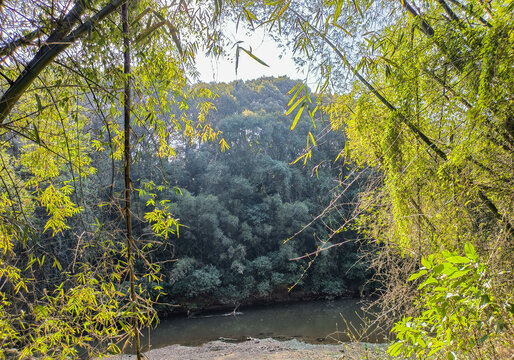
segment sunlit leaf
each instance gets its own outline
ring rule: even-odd
[[[316,146],[316,143],[313,136],[311,132],[309,131],[308,135],[309,135],[311,141],[313,146]]]
[[[242,50],[247,54],[253,59],[259,63],[264,66],[269,67],[265,62],[256,56],[250,51],[246,49],[241,47],[241,51]]]
[[[305,96],[303,96],[298,100],[291,106],[289,108],[284,114],[286,116],[292,113],[298,105],[306,103],[305,102]]]
[[[471,260],[469,258],[460,256],[452,256],[445,259],[449,262],[455,264],[462,264],[471,262]]]
[[[304,101],[301,106],[296,115],[291,126],[290,131],[294,130],[301,115],[304,109],[306,102]]]
[[[427,273],[427,270],[422,270],[418,272],[414,274],[413,274],[409,277],[408,281],[412,281],[415,280],[424,275]]]

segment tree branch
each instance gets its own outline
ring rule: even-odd
[[[452,3],[468,13],[472,16],[478,20],[485,26],[492,28],[492,25],[486,20],[482,17],[474,13],[468,6],[463,4],[456,0],[448,0]]]
[[[448,15],[451,19],[451,20],[462,26],[462,21],[453,11],[447,3],[443,0],[437,0],[438,2]]]
[[[85,35],[92,25],[98,23],[113,12],[127,0],[112,0],[103,9],[83,23],[70,33],[71,28],[80,20],[80,17],[84,10],[83,2],[79,0],[66,16],[63,21],[61,26],[50,35],[45,44],[38,52],[30,62],[22,73],[3,95],[0,101],[0,125],[2,125],[16,103],[41,72],[60,54],[68,47],[80,38]]]
[[[0,57],[9,56],[13,54],[19,47],[23,46],[28,45],[34,40],[45,34],[42,28],[39,28],[23,36],[12,41],[0,48]]]

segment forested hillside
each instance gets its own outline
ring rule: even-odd
[[[378,1],[374,0],[209,0],[187,1],[147,0],[3,0],[0,9],[0,357],[68,359],[87,353],[91,357],[119,351],[130,342],[141,360],[140,330],[155,325],[157,312],[178,304],[193,308],[298,297],[330,297],[359,293],[364,280],[371,276],[381,315],[393,328],[394,339],[388,351],[391,356],[444,359],[512,359],[514,346],[514,66],[514,2],[499,0]],[[237,71],[240,56],[248,56],[265,67],[264,57],[224,32],[232,25],[245,23],[248,31],[265,28],[270,37],[293,52],[297,64],[306,70],[303,84],[283,78],[221,84],[198,84],[195,59],[200,51],[215,56],[232,53]]]
[[[245,4],[292,43],[300,63],[309,59],[310,68],[320,82],[317,92],[334,128],[345,131],[349,157],[363,169],[374,169],[367,189],[361,192],[357,208],[360,215],[355,224],[365,236],[383,245],[372,261],[376,277],[382,280],[382,296],[378,303],[395,325],[392,332],[398,337],[388,352],[394,356],[443,359],[487,359],[512,358],[514,345],[513,325],[514,315],[513,277],[514,203],[514,68],[513,3],[509,1],[341,1],[315,2],[298,0],[271,2],[265,11],[257,2],[249,1]],[[294,114],[312,103],[301,91],[291,102]]]
[[[328,241],[332,226],[350,216],[358,188],[357,183],[346,191],[338,209],[333,209],[312,225],[286,242],[323,211],[343,188],[339,180],[348,174],[342,160],[333,161],[344,146],[343,133],[326,132],[330,124],[321,124],[316,130],[308,116],[302,116],[294,131],[290,131],[293,116],[283,116],[290,96],[286,93],[298,83],[286,78],[265,78],[253,81],[210,85],[211,90],[220,95],[213,102],[216,109],[210,112],[207,119],[222,135],[230,148],[222,153],[216,143],[191,144],[187,143],[177,149],[177,158],[166,163],[150,162],[148,158],[134,166],[134,186],[139,189],[142,209],[146,202],[170,201],[172,213],[180,220],[180,236],[171,239],[177,261],[163,266],[165,297],[168,302],[182,304],[198,298],[203,302],[236,304],[256,298],[264,300],[274,295],[288,299],[287,289],[298,282],[298,286],[290,295],[301,292],[304,297],[318,296],[358,295],[368,275],[367,265],[359,261],[359,244],[352,241],[329,252],[323,252],[304,276],[304,271],[315,256],[299,261],[289,260],[356,236],[351,231],[338,233]],[[309,164],[305,167],[302,161],[289,165],[305,152],[309,130],[314,138],[321,138]],[[160,184],[163,172],[167,182],[180,189],[177,193],[172,189],[164,192],[154,191]]]

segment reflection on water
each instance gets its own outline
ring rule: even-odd
[[[148,345],[149,342],[152,348],[157,348],[173,344],[196,345],[221,338],[230,339],[243,339],[247,337],[262,338],[290,339],[295,338],[307,342],[337,343],[339,341],[349,341],[347,323],[359,330],[362,326],[362,319],[363,313],[360,308],[359,301],[354,299],[346,299],[343,300],[307,302],[272,305],[268,306],[240,309],[240,313],[236,315],[215,315],[193,318],[175,318],[167,320],[163,320],[159,326],[149,334],[145,332],[142,343]],[[359,340],[370,342],[383,342],[384,336],[373,335]]]

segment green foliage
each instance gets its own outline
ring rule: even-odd
[[[163,280],[169,302],[205,304],[220,302],[231,304],[258,299],[269,299],[275,296],[284,296],[283,291],[299,280],[308,264],[308,260],[290,261],[306,252],[314,251],[322,244],[317,239],[328,233],[321,221],[299,234],[287,245],[283,245],[284,240],[297,232],[325,208],[332,198],[331,191],[338,188],[340,162],[323,164],[318,167],[318,177],[314,176],[309,168],[290,164],[305,148],[305,139],[318,137],[320,129],[315,129],[306,114],[298,120],[294,131],[290,133],[291,119],[283,113],[288,101],[287,93],[296,83],[286,78],[263,78],[258,80],[215,85],[220,96],[212,101],[218,110],[207,115],[214,128],[221,130],[230,148],[222,154],[219,148],[211,144],[186,145],[176,160],[163,166],[169,180],[182,189],[182,194],[156,193],[155,197],[149,198],[150,192],[145,190],[141,202],[157,202],[161,199],[171,200],[170,212],[181,221],[180,236],[173,240],[175,256],[180,260],[163,266],[169,276]],[[333,254],[316,263],[303,279],[297,290],[314,296],[328,296],[353,295],[369,275],[362,267],[357,272],[345,273],[357,260],[357,246],[350,245],[333,250]],[[313,161],[319,161],[340,150],[344,139],[334,134],[325,135],[325,141],[312,150]],[[201,273],[206,266],[212,266],[213,273],[219,274],[221,282],[214,291],[193,276],[193,272]],[[349,234],[343,232],[334,236],[334,242]],[[344,213],[347,208],[341,207],[339,213]],[[351,276],[355,281],[344,281]],[[139,172],[137,163],[133,169]],[[209,284],[216,283],[211,278]]]
[[[10,342],[19,340],[19,335],[16,330],[12,325],[13,320],[11,314],[6,310],[12,304],[6,300],[5,294],[1,294],[2,297],[0,301],[0,344],[3,345],[7,344]],[[4,346],[0,347],[0,358],[6,358]]]
[[[176,219],[173,218],[169,210],[171,208],[168,206],[163,206],[162,209],[155,208],[153,211],[145,213],[144,218],[147,221],[152,224],[152,229],[156,236],[168,239],[170,234],[175,234],[179,235],[179,224]],[[165,204],[165,202],[161,200],[161,205]]]
[[[66,224],[66,220],[74,215],[78,214],[81,210],[81,208],[76,206],[70,199],[69,196],[73,191],[73,187],[66,185],[57,190],[51,183],[42,193],[40,198],[41,206],[45,207],[50,217],[43,229],[43,232],[51,228],[54,234],[54,235],[68,228]]]
[[[0,83],[2,98],[0,102],[0,335],[0,358],[7,355],[19,358],[77,358],[79,348],[93,358],[109,352],[118,352],[117,341],[131,341],[128,337],[138,325],[149,326],[157,322],[152,303],[162,295],[160,265],[155,261],[154,254],[170,255],[168,239],[179,232],[178,222],[170,212],[172,206],[164,199],[156,199],[159,193],[176,190],[163,179],[156,188],[141,186],[146,203],[131,212],[138,213],[134,225],[136,236],[127,243],[124,232],[125,220],[116,209],[122,208],[123,191],[121,177],[126,149],[136,163],[146,156],[148,168],[156,169],[154,161],[171,161],[177,154],[175,145],[215,140],[221,150],[227,150],[227,144],[205,120],[213,105],[207,100],[215,95],[205,87],[188,88],[186,72],[199,45],[217,41],[218,34],[204,24],[207,16],[210,22],[214,6],[210,0],[198,5],[203,9],[193,15],[157,0],[130,1],[129,12],[133,65],[128,80],[122,69],[123,40],[127,34],[121,31],[118,10],[124,1],[41,1],[34,7],[32,2],[2,1],[2,11],[11,15],[2,25],[1,49],[4,66]],[[133,92],[129,129],[123,131],[121,110],[124,99],[119,90],[129,79]],[[133,146],[128,150],[124,147],[125,134],[130,134]],[[130,199],[133,185],[138,181],[134,176],[127,184]],[[128,278],[139,280],[131,292]],[[194,101],[196,107],[193,115],[188,108]]]
[[[464,256],[446,251],[442,252],[441,257],[432,255],[421,260],[423,267],[409,278],[410,281],[423,280],[418,286],[419,293],[414,301],[420,315],[405,317],[393,327],[397,340],[389,348],[388,353],[393,356],[403,355],[407,357],[426,358],[440,357],[455,359],[465,356],[484,358],[492,358],[500,356],[495,350],[487,347],[491,342],[498,344],[497,338],[501,339],[503,331],[512,324],[514,317],[512,310],[512,298],[492,288],[493,278],[502,277],[503,273],[492,273],[487,264],[481,261],[474,248],[470,243],[465,243]]]
[[[30,330],[35,342],[21,350],[21,357],[41,357],[50,359],[65,359],[77,357],[79,347],[87,349],[91,346],[91,341],[108,338],[119,334],[119,328],[129,327],[129,314],[123,312],[119,307],[118,297],[122,294],[117,290],[112,282],[101,282],[96,279],[91,272],[85,272],[77,275],[78,286],[65,290],[63,285],[56,288],[52,294],[47,294],[40,304],[34,305],[33,314],[34,318],[30,325]],[[113,342],[107,350],[113,352],[120,351]],[[22,313],[22,317],[18,321],[23,322],[27,321]]]
[[[208,265],[198,269],[194,270],[191,274],[185,277],[178,282],[175,283],[172,290],[173,294],[178,294],[182,297],[193,299],[198,296],[210,296],[218,288],[221,283],[221,273],[213,265]]]
[[[370,260],[382,285],[382,299],[378,302],[392,321],[405,316],[409,319],[399,323],[397,329],[404,337],[392,351],[426,358],[431,350],[440,351],[437,356],[468,356],[472,358],[507,358],[514,341],[512,330],[495,333],[497,325],[511,321],[505,303],[512,300],[512,248],[514,232],[513,204],[514,192],[514,114],[512,105],[514,70],[511,63],[514,57],[512,13],[514,6],[503,1],[370,1],[270,1],[263,4],[247,0],[243,5],[261,15],[261,24],[268,24],[292,43],[301,64],[308,63],[308,81],[320,78],[316,102],[329,117],[332,129],[344,132],[348,141],[336,157],[351,160],[369,176],[370,184],[360,194],[352,226],[366,238],[379,244],[381,251],[372,253]],[[433,253],[433,260],[424,260],[427,282],[421,290],[407,281],[422,258],[427,259]],[[297,86],[288,105],[291,114],[297,114],[308,97]],[[479,259],[454,254],[466,244],[473,245],[480,255]],[[437,271],[451,271],[452,275],[436,273],[426,265],[434,260]],[[307,150],[296,158],[305,162],[311,154]],[[449,308],[446,317],[438,312],[443,305]],[[487,297],[489,304],[479,304]]]

